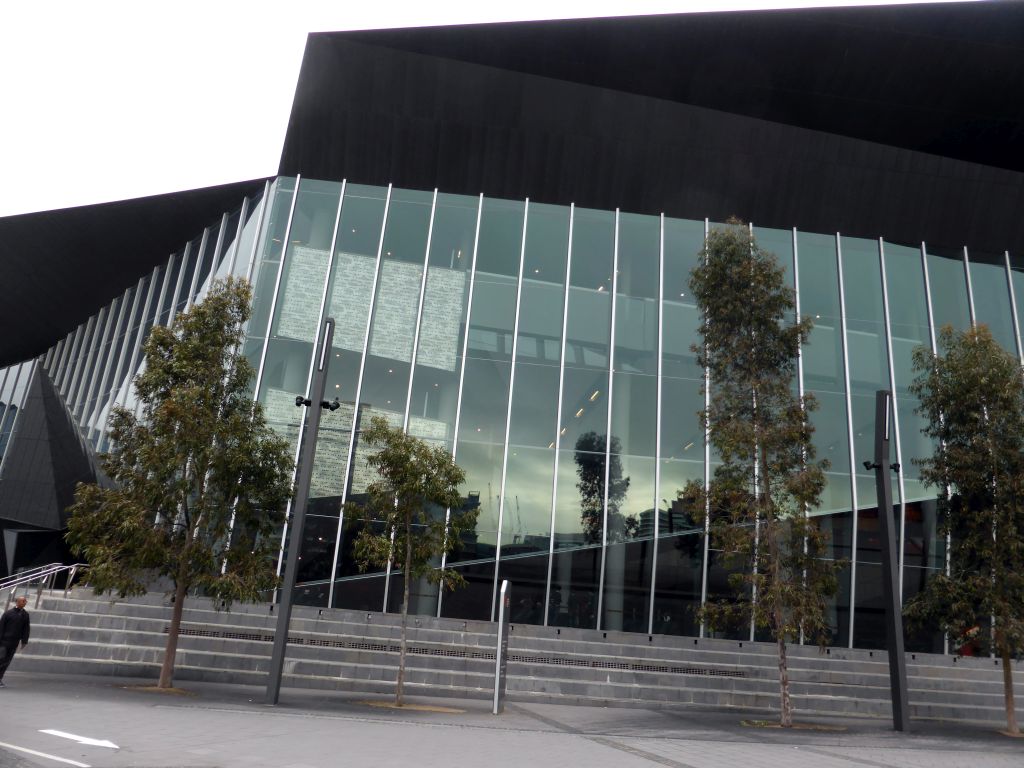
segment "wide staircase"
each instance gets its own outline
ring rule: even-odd
[[[777,661],[775,644],[595,631],[514,624],[509,637],[508,700],[513,701],[649,707],[696,706],[767,712],[778,711]],[[36,591],[31,592],[32,642],[17,658],[14,670],[154,678],[159,671],[171,609],[161,594],[115,602],[78,587],[67,593],[43,590],[36,609]],[[383,694],[392,692],[397,669],[400,616],[297,606],[293,612],[282,685]],[[265,686],[277,618],[269,604],[233,605],[229,611],[217,610],[210,600],[190,597],[184,610],[175,681],[209,681]],[[495,664],[495,627],[494,623],[410,616],[407,692],[436,696],[488,698],[492,695]],[[834,714],[890,717],[888,665],[885,652],[791,646],[788,653],[792,695],[798,715]],[[912,718],[1004,723],[1002,668],[992,659],[908,653],[909,697]],[[1016,700],[1024,704],[1024,664],[1015,662]]]

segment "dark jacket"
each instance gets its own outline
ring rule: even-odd
[[[14,645],[19,642],[27,643],[29,639],[30,629],[29,613],[25,610],[14,607],[4,612],[0,618],[0,644],[7,645]]]

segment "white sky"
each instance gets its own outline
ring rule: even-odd
[[[159,5],[151,0],[92,2],[88,0],[8,0],[0,10],[0,216],[109,201],[246,180],[276,173],[306,36],[310,31],[419,26],[498,21],[768,8],[885,4],[881,2],[733,0],[448,0],[321,1],[307,0],[174,0]]]

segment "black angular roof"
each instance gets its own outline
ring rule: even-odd
[[[684,216],[744,216],[760,224],[960,245],[1024,251],[1024,25],[1024,2],[997,2],[701,14],[328,33],[310,35],[280,163],[281,174],[504,196]],[[262,183],[244,182],[208,189],[0,219],[0,366],[39,354]]]

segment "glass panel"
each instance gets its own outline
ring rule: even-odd
[[[469,278],[479,202],[475,198],[439,194],[435,210],[428,269],[417,356],[414,373],[409,432],[420,437],[443,440],[447,448],[453,448],[455,421],[469,291]]]
[[[1021,317],[1024,312],[1024,259],[1011,253],[1010,258],[1010,273],[1017,313],[1017,327],[1018,337],[1024,339],[1024,335],[1021,335],[1024,330],[1024,318]]]
[[[805,345],[802,352],[805,391],[817,397],[818,409],[810,417],[815,429],[812,439],[819,459],[827,459],[830,463],[819,507],[812,513],[819,516],[818,524],[828,532],[833,557],[850,557],[852,544],[852,499],[843,353],[840,319],[835,237],[799,232],[797,236],[798,286],[802,314],[815,321],[809,344]],[[839,574],[840,592],[831,602],[829,610],[834,642],[843,646],[847,645],[850,616],[850,566]]]
[[[858,504],[862,509],[877,505],[874,470],[864,470],[863,461],[873,459],[874,447],[876,391],[889,389],[889,369],[885,329],[878,241],[841,237],[845,300],[850,390],[855,452],[853,467],[855,471]],[[898,484],[893,488],[894,498],[898,499]]]
[[[881,525],[878,507],[862,508],[858,511],[857,524],[856,620],[854,624],[853,646],[860,648],[885,648],[885,597],[882,572]],[[892,512],[895,530],[899,531],[900,508],[897,504]]]
[[[234,249],[233,254],[229,254],[229,260],[232,256],[235,260],[234,275],[239,276],[247,276],[252,257],[252,251],[257,235],[257,226],[259,222],[261,209],[263,204],[262,192],[248,199],[247,217],[242,232]]]
[[[290,449],[296,451],[300,420],[306,416],[306,410],[295,407],[295,396],[306,393],[321,300],[327,275],[329,252],[340,192],[340,184],[330,182],[304,181],[300,187],[284,262],[277,303],[271,326],[271,337],[268,342],[259,398],[264,407],[268,424],[289,441]]]
[[[559,458],[554,536],[556,549],[578,548],[579,552],[556,555],[553,567],[551,625],[596,627],[597,593],[603,532],[608,375],[614,235],[614,217],[612,213],[579,208],[575,210],[569,295],[562,413],[560,417],[561,450]]]
[[[850,472],[842,340],[840,330],[838,280],[834,237],[800,232],[798,236],[799,286],[802,313],[815,321],[809,343],[803,347],[804,390],[818,399],[819,407],[810,417],[815,429],[813,441],[819,459],[828,459],[831,466],[827,473],[828,483],[823,493],[818,511],[827,512],[849,509],[851,505]]]
[[[964,330],[970,326],[970,320],[968,300],[964,269],[963,253],[961,249],[941,248],[926,246],[933,317],[936,330],[948,324],[959,330]]]
[[[566,260],[568,250],[569,208],[532,204],[529,208],[524,257],[524,272],[520,303],[518,354],[511,417],[499,580],[516,576],[513,593],[518,613],[536,622],[543,622],[543,606],[551,523],[551,496],[553,483],[562,320]]]
[[[202,254],[202,234],[190,241],[188,248],[188,256],[183,268],[185,272],[180,276],[181,284],[175,306],[175,314],[183,312],[193,294],[194,289],[197,270],[200,265]]]
[[[911,501],[934,497],[934,491],[927,491],[920,480],[920,471],[913,460],[931,457],[933,450],[932,442],[920,431],[925,427],[925,420],[916,413],[920,401],[911,393],[909,388],[916,376],[913,368],[912,351],[919,346],[930,347],[926,295],[919,248],[915,248],[884,243],[887,286],[888,290],[893,364],[900,435],[905,501]]]
[[[903,598],[904,604],[924,589],[931,578],[945,569],[946,543],[945,536],[940,533],[936,501],[929,500],[907,503],[905,513],[904,567],[903,574]],[[937,653],[943,652],[943,637],[940,631],[921,631],[907,635],[907,650]]]
[[[372,297],[388,188],[347,183],[342,207],[329,290],[329,314],[336,319],[331,362],[327,383],[327,397],[339,397],[342,404],[331,424],[329,433],[325,435],[322,427],[317,449],[317,464],[322,465],[326,481],[341,482],[344,475],[355,412],[355,396]],[[335,591],[334,607],[352,608],[360,610],[381,610],[384,598],[384,579],[377,575],[360,573],[354,559],[353,544],[364,524],[358,515],[346,515],[335,577],[340,580]],[[363,455],[350,467],[349,494],[355,486],[360,494],[371,480]],[[373,415],[364,395],[358,416],[358,423],[365,423]],[[328,453],[322,463],[321,454],[326,448]]]
[[[267,221],[263,243],[263,251],[259,258],[253,281],[254,296],[252,313],[247,330],[247,354],[254,366],[259,364],[259,355],[269,322],[270,309],[274,298],[277,273],[281,259],[288,220],[296,179],[280,178],[275,183],[269,203],[271,207],[266,216]]]
[[[463,492],[467,506],[480,508],[475,530],[466,534],[460,550],[450,557],[451,563],[476,562],[464,572],[469,585],[453,593],[446,593],[442,602],[442,614],[447,617],[490,619],[498,529],[503,451],[511,374],[511,359],[520,253],[523,245],[522,236],[524,202],[484,199],[482,209],[476,266],[473,307],[469,322],[469,335],[460,427],[457,448],[457,461],[467,474]],[[539,525],[536,503],[532,502],[526,528]],[[516,491],[510,485],[507,496],[513,521]],[[523,462],[535,457],[536,451],[523,451]],[[512,478],[518,490],[519,481]]]
[[[235,239],[238,232],[238,227],[240,218],[241,210],[237,209],[231,213],[228,217],[219,253],[216,256],[216,266],[215,275],[218,279],[226,277],[230,266],[230,257],[232,249],[235,247]]]
[[[213,270],[216,256],[217,243],[220,233],[220,221],[209,228],[207,235],[204,252],[199,267],[199,274],[196,283],[198,293],[202,293],[207,287],[207,282],[210,275]]]
[[[160,303],[158,324],[164,326],[169,324],[171,317],[171,308],[174,302],[174,294],[182,264],[182,253],[175,254],[171,263],[169,278],[167,284],[167,291],[161,298]]]
[[[705,222],[665,218],[664,224],[664,267],[661,417],[660,484],[656,495],[659,539],[655,591],[653,632],[664,634],[698,635],[699,629],[696,613],[700,606],[703,568],[704,533],[678,499],[678,495],[690,480],[704,480],[704,434],[698,418],[705,402],[702,393],[703,369],[699,367],[691,347],[699,342],[700,315],[690,293],[689,282],[691,272],[698,265],[705,234]],[[655,522],[652,513],[641,513],[639,537],[652,536]]]
[[[971,280],[971,287],[977,323],[987,325],[994,339],[1013,355],[1017,355],[1004,254],[987,253],[972,248],[968,256]]]

